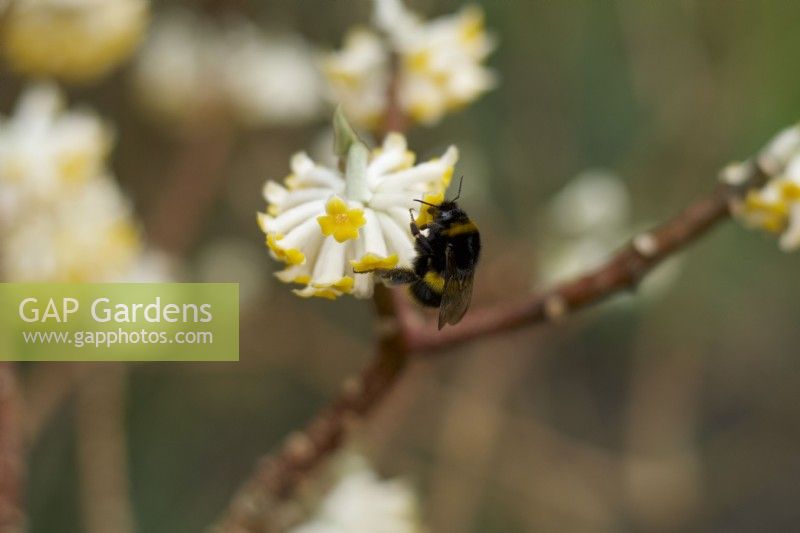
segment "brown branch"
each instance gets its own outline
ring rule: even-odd
[[[345,386],[341,394],[313,420],[306,430],[291,437],[278,455],[262,461],[255,473],[235,498],[221,531],[267,531],[264,520],[279,501],[290,497],[302,477],[341,445],[349,420],[369,414],[397,382],[411,354],[441,351],[471,340],[561,318],[569,313],[599,302],[618,292],[635,288],[645,275],[661,262],[704,234],[718,223],[728,218],[730,201],[752,188],[763,184],[767,176],[756,163],[750,162],[745,167],[747,177],[739,187],[720,185],[714,192],[691,205],[670,221],[638,236],[602,266],[552,290],[511,304],[473,311],[457,326],[440,331],[431,323],[423,324],[409,308],[408,301],[401,292],[376,285],[376,298],[381,334],[377,357],[358,379]]]
[[[283,447],[276,455],[262,459],[256,467],[255,471],[236,494],[223,520],[216,527],[217,532],[246,532],[262,533],[274,530],[277,519],[277,504],[291,496],[304,476],[340,447],[352,423],[369,415],[390,391],[403,373],[410,354],[406,339],[413,338],[410,328],[419,327],[417,318],[411,310],[408,301],[401,291],[377,284],[374,296],[379,334],[375,357],[367,368],[357,377],[345,382],[339,395],[318,414],[303,431],[290,435]],[[392,73],[387,89],[387,106],[380,134],[405,131],[407,123],[399,101],[399,76],[398,59],[395,55],[392,59]]]
[[[457,326],[439,332],[431,322],[419,328],[410,327],[407,343],[412,352],[432,352],[449,348],[474,339],[562,318],[567,314],[603,300],[621,291],[635,289],[644,276],[665,259],[673,255],[704,234],[718,223],[728,218],[730,201],[751,188],[763,184],[767,176],[755,162],[748,162],[746,166],[747,178],[741,186],[720,185],[714,192],[692,204],[668,222],[636,237],[603,265],[552,290],[526,298],[512,304],[503,304],[473,311]]]
[[[158,247],[178,255],[184,255],[192,246],[199,233],[206,214],[211,207],[225,179],[224,165],[227,161],[233,145],[233,129],[221,119],[196,124],[194,133],[186,133],[192,136],[185,140],[167,176],[165,185],[148,221],[149,238]]]
[[[81,508],[84,530],[88,533],[127,533],[135,530],[130,497],[130,482],[125,422],[125,404],[128,370],[124,364],[89,363],[97,374],[96,378],[86,383],[77,391],[76,414],[76,445]]]
[[[304,476],[340,447],[349,429],[355,421],[369,415],[388,393],[401,375],[408,361],[408,349],[404,343],[405,333],[401,330],[395,313],[400,295],[381,286],[376,286],[375,302],[381,330],[376,356],[367,368],[357,377],[346,381],[337,397],[314,418],[303,431],[291,434],[277,455],[262,459],[249,479],[236,494],[225,518],[217,527],[217,531],[262,533],[276,530],[277,504],[290,497]]]
[[[0,533],[17,533],[24,530],[25,515],[23,509],[24,449],[23,444],[23,432],[21,412],[21,401],[14,364],[10,362],[1,362],[0,367]]]
[[[390,132],[400,132],[405,131],[407,124],[407,119],[402,109],[399,92],[400,87],[399,64],[400,59],[394,54],[391,60],[392,69],[392,73],[387,90],[387,107],[384,115],[383,128],[383,133]]]

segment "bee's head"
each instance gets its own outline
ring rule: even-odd
[[[460,198],[463,181],[463,175],[459,183],[458,194],[451,200],[445,200],[438,204],[432,204],[418,199],[414,201],[421,203],[434,220],[441,223],[445,223],[464,218],[466,215],[457,204],[457,200]]]
[[[437,221],[444,223],[458,219],[463,213],[455,201],[444,201],[438,206],[437,206],[432,214]]]

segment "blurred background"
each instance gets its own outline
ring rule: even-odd
[[[639,293],[623,295],[555,326],[513,333],[414,361],[396,389],[356,438],[383,476],[408,478],[418,491],[424,520],[434,532],[629,531],[764,531],[792,529],[800,517],[795,491],[800,480],[800,362],[795,353],[800,315],[798,257],[780,252],[774,240],[729,222],[659,269]],[[157,109],[168,96],[142,93],[142,60],[160,23],[180,17],[210,42],[236,23],[300,45],[283,59],[294,66],[340,46],[347,28],[369,24],[372,4],[365,0],[309,1],[153,1],[147,41],[130,60],[95,82],[63,85],[70,105],[91,107],[111,126],[115,135],[109,163],[149,248],[159,251],[174,280],[241,282],[241,358],[237,364],[25,365],[22,369],[26,431],[30,444],[26,495],[31,532],[127,531],[195,532],[214,522],[257,459],[306,422],[372,355],[372,310],[369,300],[301,300],[271,275],[280,266],[270,258],[254,215],[265,206],[260,190],[265,180],[284,178],[294,151],[330,151],[329,104],[307,104],[305,116],[248,121],[220,111],[212,79],[188,76],[190,90],[174,100],[186,105],[188,93],[201,95],[192,109]],[[682,1],[671,2],[479,1],[498,46],[488,61],[499,83],[473,105],[431,126],[410,129],[409,144],[422,160],[439,155],[452,142],[462,153],[455,173],[464,175],[463,204],[482,229],[484,248],[472,306],[505,301],[596,264],[640,229],[669,217],[715,185],[720,167],[754,153],[779,129],[797,120],[800,103],[798,4],[783,2]],[[0,114],[9,117],[30,79],[5,62],[0,63]],[[443,0],[409,0],[409,6],[428,18],[456,11],[462,4]],[[282,79],[299,93],[316,81],[301,68]],[[191,44],[189,53],[218,54]],[[171,69],[193,59],[178,55]]]

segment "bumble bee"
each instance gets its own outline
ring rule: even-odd
[[[457,196],[453,199],[436,205],[421,200],[417,200],[432,218],[431,222],[420,226],[416,224],[412,210],[410,228],[415,240],[416,256],[412,268],[379,269],[372,271],[393,285],[410,284],[411,295],[424,306],[439,308],[438,329],[442,329],[445,324],[456,324],[462,319],[470,304],[475,270],[481,247],[478,228],[456,202],[461,196],[461,182]]]

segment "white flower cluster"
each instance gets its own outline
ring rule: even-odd
[[[415,254],[412,235],[410,231],[411,209],[418,209],[415,198],[438,204],[443,200],[445,190],[451,179],[459,153],[453,145],[439,158],[415,165],[415,153],[408,151],[405,136],[393,132],[386,137],[381,147],[370,152],[359,141],[349,148],[344,172],[317,164],[302,151],[291,159],[291,173],[282,184],[271,180],[264,185],[264,196],[268,205],[266,213],[259,213],[258,221],[274,258],[288,264],[288,268],[275,274],[281,281],[303,285],[294,292],[303,297],[315,296],[332,299],[347,293],[360,298],[371,297],[374,283],[372,274],[357,274],[378,268],[409,267]],[[424,215],[418,215],[417,222],[425,223]]]
[[[476,6],[466,7],[458,13],[429,21],[425,21],[407,9],[400,0],[376,0],[374,21],[384,36],[365,29],[353,30],[346,38],[342,50],[328,54],[323,60],[323,70],[328,81],[331,100],[342,104],[346,113],[361,126],[373,128],[378,126],[387,106],[388,95],[387,87],[391,72],[392,55],[397,56],[398,66],[397,93],[401,109],[414,121],[425,124],[436,123],[447,112],[461,108],[472,101],[495,85],[495,75],[482,64],[494,48],[494,40],[485,30],[482,11]]]
[[[15,70],[29,75],[52,77],[78,82],[91,81],[104,74],[128,57],[138,43],[146,25],[149,3],[145,0],[14,0],[6,16],[2,33],[2,52]]]
[[[224,25],[219,25],[187,11],[177,9],[158,17],[137,61],[134,80],[139,99],[152,110],[165,118],[181,122],[194,119],[204,112],[220,110],[229,113],[244,126],[282,125],[307,121],[318,116],[322,106],[321,83],[310,48],[302,38],[296,35],[266,35],[245,20],[230,21]]]
[[[291,529],[289,533],[421,533],[422,529],[416,497],[410,486],[401,480],[381,480],[361,456],[351,456],[340,479],[327,495],[312,519],[306,523]]]
[[[618,176],[603,170],[590,170],[581,173],[567,184],[550,202],[545,213],[547,219],[538,225],[553,234],[545,237],[541,247],[543,260],[539,273],[540,281],[547,285],[562,281],[598,265],[629,236],[630,197],[627,189]]]
[[[742,201],[735,202],[732,207],[734,215],[748,226],[759,228],[771,233],[780,235],[779,244],[783,251],[792,251],[800,248],[800,125],[795,125],[779,133],[762,151],[759,156],[759,163],[762,169],[770,174],[770,178],[762,188],[749,191]],[[744,175],[743,166],[734,164],[725,169],[722,174],[722,179],[730,184],[739,185],[740,180]]]
[[[108,172],[106,160],[112,141],[109,129],[96,115],[87,111],[64,111],[61,95],[53,85],[40,85],[27,90],[12,117],[0,121],[0,211],[0,271],[6,279],[17,281],[108,281],[123,278],[131,271],[140,252],[139,234],[131,218],[130,208]]]

